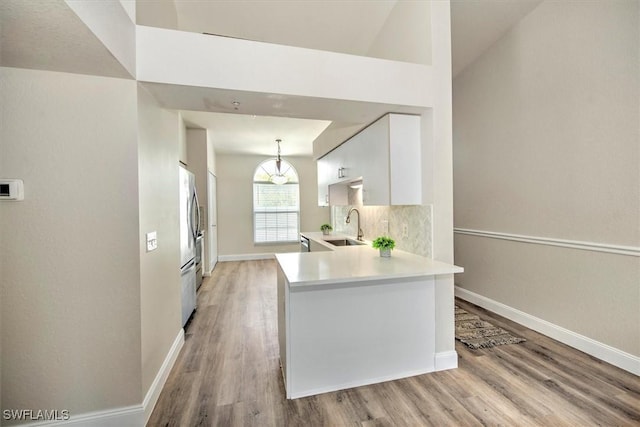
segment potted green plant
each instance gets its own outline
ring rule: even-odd
[[[328,235],[333,229],[331,225],[326,223],[324,224],[322,224],[320,228],[323,233],[323,235]]]
[[[375,239],[372,243],[373,248],[379,249],[381,257],[391,257],[391,251],[395,246],[395,241],[391,238],[387,236],[380,236]]]

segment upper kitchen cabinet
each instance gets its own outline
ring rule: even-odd
[[[348,144],[344,143],[317,161],[318,185],[318,206],[341,205],[347,205],[347,199],[346,184],[362,178],[362,167],[358,147],[355,143],[357,135],[350,139]],[[345,183],[344,188],[332,184]]]
[[[331,194],[342,193],[334,190],[344,185],[345,189],[352,182],[363,180],[363,205],[414,205],[422,203],[421,177],[420,116],[397,114],[387,114],[345,142],[327,155],[318,160],[318,196],[319,204],[325,206],[329,204],[345,204],[346,197],[330,197],[329,185],[332,189]]]
[[[317,171],[318,199],[318,206],[329,206],[329,191],[330,165],[329,161],[326,155],[325,157],[318,159],[316,163]]]

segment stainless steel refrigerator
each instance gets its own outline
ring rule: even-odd
[[[200,221],[199,217],[200,213],[195,185],[195,176],[181,165],[179,171],[179,175],[180,185],[179,189],[180,205],[180,225],[181,279],[182,311],[182,327],[186,324],[196,307],[196,239],[200,232],[199,227]]]

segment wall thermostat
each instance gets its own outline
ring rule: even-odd
[[[24,187],[22,179],[4,179],[0,178],[0,200],[4,200],[19,201],[24,199]]]

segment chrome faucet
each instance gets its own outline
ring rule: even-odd
[[[358,215],[357,220],[357,230],[358,228],[357,235],[357,240],[359,241],[363,241],[363,232],[360,226],[360,212],[355,208],[351,208],[348,213],[346,219],[346,223],[348,224],[350,223],[350,219],[351,213],[355,211]]]

